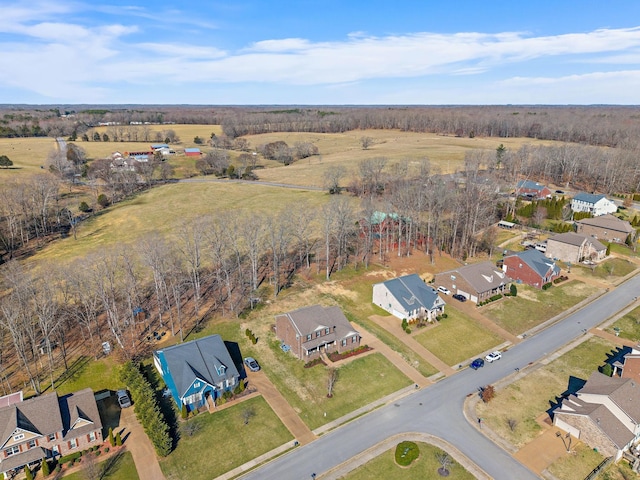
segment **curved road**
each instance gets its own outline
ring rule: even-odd
[[[440,437],[456,447],[492,477],[496,479],[532,479],[539,478],[510,455],[481,434],[476,428],[468,423],[463,414],[463,406],[466,396],[477,392],[479,387],[493,383],[513,372],[515,368],[522,368],[547,356],[584,333],[584,329],[595,327],[631,303],[640,291],[640,276],[635,276],[574,314],[518,344],[504,353],[501,360],[476,371],[469,369],[460,372],[395,403],[374,411],[329,433],[306,445],[298,448],[241,477],[245,479],[274,480],[297,480],[310,479],[312,473],[322,474],[382,441],[392,435],[407,432],[424,432]]]

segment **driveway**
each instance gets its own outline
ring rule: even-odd
[[[140,480],[164,480],[165,478],[160,468],[154,447],[135,416],[134,407],[122,409],[120,420],[120,430],[123,443],[131,454],[135,463],[138,474]]]

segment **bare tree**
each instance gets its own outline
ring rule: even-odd
[[[324,172],[323,179],[324,187],[332,194],[337,194],[341,193],[340,183],[343,178],[346,174],[346,170],[344,166],[331,166]]]
[[[516,427],[518,423],[516,419],[510,417],[510,418],[507,419],[507,424],[510,429],[512,432],[515,431]]]
[[[438,469],[438,473],[442,476],[448,476],[450,472],[450,468],[453,462],[451,458],[446,452],[440,452],[435,455],[440,466]]]
[[[360,139],[360,143],[363,149],[366,150],[373,144],[373,138],[368,136],[362,136]]]
[[[242,411],[242,417],[244,425],[248,424],[251,418],[253,418],[256,414],[255,410],[251,407],[245,407]]]

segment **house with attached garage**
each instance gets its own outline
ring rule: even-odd
[[[23,400],[21,395],[0,402],[0,431],[2,431],[2,452],[0,456],[0,470],[7,479],[26,466],[34,467],[44,459],[84,450],[94,445],[102,443],[102,425],[93,391],[89,388],[60,397],[54,392]]]
[[[529,180],[520,180],[517,184],[515,194],[519,196],[537,200],[541,199],[550,198],[552,194],[552,192],[549,188],[542,184]]]
[[[606,196],[602,194],[590,194],[581,192],[575,195],[571,202],[571,210],[574,212],[588,212],[594,217],[614,213],[618,210],[616,204],[612,201],[606,198]]]
[[[478,303],[486,300],[495,295],[504,293],[508,288],[512,280],[499,268],[489,261],[462,266],[455,269],[436,274],[434,280],[437,285],[446,287],[455,294],[462,295],[474,303]]]
[[[284,345],[288,345],[292,353],[300,359],[309,360],[318,356],[323,352],[344,352],[356,349],[360,346],[361,337],[358,331],[352,326],[339,307],[335,306],[324,307],[320,305],[313,305],[275,316],[276,323],[275,327],[276,335]]]
[[[559,260],[565,262],[579,263],[585,260],[600,261],[606,257],[606,246],[593,237],[571,232],[567,232],[561,234],[555,235],[547,239],[545,255],[546,257]]]
[[[206,406],[210,411],[215,405],[215,401],[227,391],[232,391],[238,384],[240,380],[239,371],[234,362],[225,343],[220,336],[216,334],[158,350],[153,353],[154,365],[164,380],[179,409],[186,405],[188,412]]]
[[[553,423],[557,426],[605,456],[613,456],[617,461],[627,449],[637,444],[640,439],[640,385],[637,380],[632,378],[611,377],[595,371],[580,390],[562,400],[561,405],[553,412]]]
[[[445,302],[439,296],[436,290],[424,282],[416,273],[400,277],[373,285],[373,303],[400,319],[414,320],[421,319],[433,320],[444,311]]]
[[[610,214],[591,218],[586,218],[576,222],[577,232],[578,233],[592,237],[605,242],[621,243],[625,243],[629,236],[632,242],[636,240],[636,231],[629,222],[620,219]]]
[[[513,279],[539,289],[544,285],[551,282],[560,275],[560,269],[553,260],[548,258],[541,251],[534,249],[530,249],[521,252],[517,252],[506,255],[503,259],[503,269],[506,275]]]

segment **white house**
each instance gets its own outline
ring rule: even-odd
[[[416,274],[411,274],[373,285],[373,303],[400,319],[411,320],[421,318],[433,319],[444,311],[445,302],[439,297],[436,290],[427,284]]]
[[[590,212],[594,217],[617,212],[617,207],[613,201],[607,199],[605,195],[600,195],[584,193],[578,193],[571,201],[571,208],[573,212]]]

